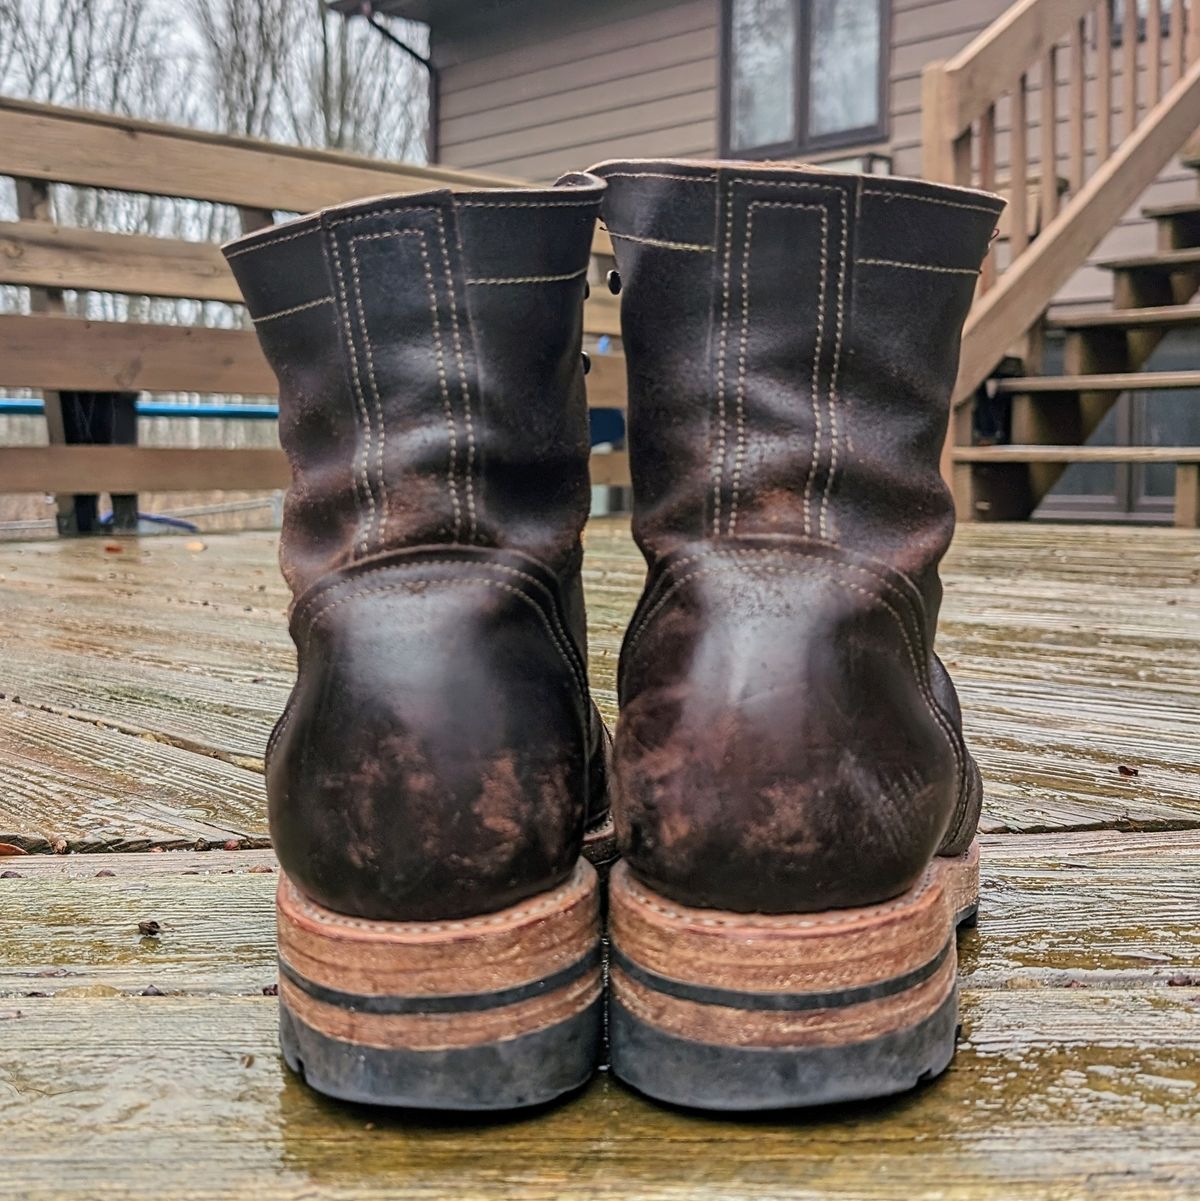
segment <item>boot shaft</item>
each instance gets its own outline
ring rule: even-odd
[[[281,564],[292,589],[299,595],[326,574],[379,552],[421,545],[464,545],[516,550],[534,556],[561,574],[572,566],[589,503],[587,414],[580,353],[585,277],[602,184],[577,175],[550,189],[386,197],[335,208],[238,240],[225,250],[280,388],[280,439],[293,471],[281,536]]]
[[[621,281],[623,333],[630,369],[629,421],[636,536],[651,558],[694,541],[782,535],[856,547],[909,575],[940,559],[951,537],[954,509],[938,471],[962,327],[1002,201],[982,193],[912,181],[848,175],[798,167],[636,161],[605,163],[591,170],[608,182],[603,214],[614,244]]]

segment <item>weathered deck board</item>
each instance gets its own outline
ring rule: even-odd
[[[201,840],[221,844],[230,839],[261,841],[266,833],[262,776],[210,757],[59,714],[48,713],[11,700],[0,700],[0,842],[36,852],[51,850],[60,839],[70,851],[139,850],[154,845],[189,845]],[[0,858],[0,867],[8,866],[7,858]]]
[[[211,851],[137,855],[39,856],[1,862],[21,878],[0,879],[0,997],[20,997],[30,992],[71,995],[85,988],[137,993],[151,985],[165,993],[258,995],[275,975],[273,855],[267,851]],[[979,929],[964,933],[959,945],[964,983],[977,987],[1087,986],[1092,987],[1170,986],[1171,979],[1200,993],[1200,831],[1161,834],[1075,834],[1040,836],[986,836],[984,841]],[[136,925],[151,918],[163,926],[158,938],[141,938]]]
[[[434,1121],[327,1103],[286,1074],[275,1050],[275,1004],[262,998],[149,998],[28,1000],[0,1013],[10,1053],[0,1058],[0,1137],[5,1152],[0,1194],[32,1201],[167,1197],[175,1201],[223,1198],[443,1201],[505,1198],[544,1201],[580,1196],[644,1201],[853,1199],[862,1201],[1038,1201],[1085,1198],[1185,1200],[1200,1193],[1200,1003],[1180,991],[969,990],[964,997],[964,1042],[954,1066],[943,1080],[899,1101],[759,1120],[721,1121],[652,1106],[604,1076],[570,1102],[529,1117],[491,1122]]]
[[[948,558],[940,650],[961,688],[968,734],[988,782],[983,829],[1022,832],[1119,827],[1147,829],[1200,826],[1200,536],[1188,531],[1024,525],[963,527]],[[24,704],[82,717],[258,772],[268,732],[290,687],[294,660],[283,617],[287,595],[275,565],[275,536],[251,533],[208,537],[30,543],[0,546],[0,691]],[[148,799],[158,824],[147,824],[137,793],[118,789],[67,742],[58,750],[63,791],[22,797],[20,809],[29,841],[52,829],[81,845],[116,812],[125,812],[119,834],[132,842],[191,840],[197,815],[216,825],[254,834],[264,829],[260,782],[250,779],[232,792],[198,767],[176,823],[154,794]],[[596,699],[610,721],[616,713],[615,675],[621,637],[642,582],[644,567],[622,519],[600,519],[586,531],[591,673]],[[1139,769],[1136,778],[1118,774],[1121,763]],[[253,811],[244,808],[250,791],[259,796]]]

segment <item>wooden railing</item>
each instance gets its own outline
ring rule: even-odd
[[[515,181],[474,173],[383,162],[0,98],[0,172],[17,180],[19,220],[0,224],[0,283],[31,288],[32,313],[0,315],[0,388],[31,388],[44,392],[49,448],[0,447],[0,493],[33,492],[79,493],[277,488],[287,481],[286,463],[278,450],[66,446],[58,394],[69,392],[126,394],[141,392],[271,396],[276,386],[251,330],[127,321],[97,321],[66,315],[63,290],[237,303],[240,295],[216,244],[64,226],[51,221],[50,188],[57,184],[213,202],[238,208],[243,229],[260,228],[285,215],[373,194],[505,186]],[[594,355],[587,385],[592,407],[624,407],[624,360],[619,354]],[[585,333],[596,337],[620,335],[616,300],[602,288],[594,288],[585,308]],[[624,454],[593,456],[594,483],[626,484],[629,471]],[[607,235],[598,230],[594,252],[612,255]]]
[[[1009,201],[998,242],[981,273],[978,296],[966,325],[955,402],[960,411],[1009,350],[1036,361],[1037,345],[1025,337],[1038,325],[1051,300],[1200,125],[1200,0],[1146,0],[1140,17],[1138,0],[1021,0],[953,59],[928,65],[923,74],[923,174],[930,179],[1002,192]],[[968,442],[961,417],[951,438]]]

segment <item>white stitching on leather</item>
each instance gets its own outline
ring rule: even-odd
[[[863,194],[870,196],[884,196],[957,209],[982,212],[994,218],[1003,210],[994,207],[981,204],[972,204],[913,194],[895,190],[863,186]]]
[[[711,253],[716,251],[716,247],[711,245],[680,242],[656,238],[652,238],[617,232],[609,228],[608,231],[611,238],[667,249],[695,252]]]
[[[332,294],[306,303],[252,318],[252,323],[257,325],[334,302]]]
[[[561,274],[533,276],[507,277],[468,278],[464,281],[468,285],[512,285],[569,281],[579,278],[587,273],[589,267],[585,266],[577,271]]]
[[[810,500],[813,480],[817,470],[821,436],[820,399],[820,363],[823,344],[827,291],[827,275],[828,211],[825,205],[786,201],[751,201],[747,210],[747,220],[742,259],[742,326],[738,357],[738,373],[736,397],[736,435],[731,504],[726,533],[735,535],[740,492],[740,478],[745,446],[745,425],[744,416],[746,361],[749,333],[750,293],[750,263],[754,211],[759,208],[788,208],[819,212],[821,216],[821,241],[817,323],[811,369],[811,398],[814,421],[814,435],[810,467],[803,498],[804,532],[811,535]]]
[[[374,407],[379,430],[378,445],[375,452],[376,468],[376,479],[381,499],[381,510],[375,519],[375,538],[380,541],[385,534],[390,505],[389,494],[385,474],[386,424],[373,359],[373,349],[361,287],[360,264],[355,246],[359,242],[380,240],[385,238],[415,236],[420,238],[422,257],[426,264],[426,274],[432,296],[432,282],[429,278],[424,232],[418,229],[405,229],[352,236],[349,242],[352,280],[366,358],[367,374],[374,402]]]
[[[568,649],[574,642],[560,621],[554,596],[548,587],[534,576],[504,564],[469,560],[455,560],[436,559],[432,560],[420,560],[418,565],[424,567],[451,567],[468,565],[474,569],[492,570],[501,572],[522,580],[534,586],[551,602],[550,606],[553,623],[563,643],[559,646],[560,653],[572,658]],[[405,571],[406,566],[389,563],[357,573],[345,583],[355,583],[370,576],[386,572]],[[311,598],[293,612],[292,621],[298,622],[305,609],[312,605],[315,598]],[[572,667],[573,672],[582,691],[587,692],[586,678],[577,667]],[[327,596],[342,585],[338,584],[321,596]]]
[[[444,218],[439,209],[435,213],[442,250],[443,266],[450,306],[451,331],[460,379],[465,428],[468,447],[465,475],[465,490],[469,524],[469,541],[475,541],[477,534],[476,501],[475,497],[476,483],[474,476],[475,440],[470,391],[459,328],[459,318]]]
[[[370,418],[362,391],[357,359],[357,354],[349,312],[349,304],[337,236],[331,236],[329,240],[332,245],[336,266],[335,275],[340,301],[339,308],[347,342],[346,353],[350,361],[352,380],[352,389],[361,420],[362,446],[356,449],[356,459],[361,460],[355,484],[358,531],[357,546],[360,553],[365,554],[367,549],[367,537],[362,528],[363,517],[360,499],[365,492],[369,512],[368,528],[374,525],[375,501],[367,476],[371,437]]]
[[[649,172],[605,172],[600,178],[606,179],[619,178],[642,179],[663,179],[694,183],[717,183],[719,178],[715,173],[710,175],[690,175]]]
[[[732,180],[725,191],[726,214],[723,256],[722,313],[718,350],[718,365],[716,389],[717,397],[717,450],[713,467],[713,536],[719,538],[722,506],[721,493],[725,448],[725,377],[727,352],[726,348],[730,305],[731,257],[734,222]]]
[[[351,257],[357,281],[357,261],[353,249],[355,242],[406,236],[419,237],[419,246],[429,299],[437,369],[449,441],[449,461],[446,478],[454,517],[454,538],[457,543],[461,532],[461,504],[459,498],[460,484],[456,478],[458,456],[457,445],[457,428],[449,395],[437,297],[429,256],[426,232],[418,227],[403,230],[385,231],[356,236],[351,239]],[[381,444],[383,439],[383,416],[378,407],[380,398],[375,381],[369,334],[360,297],[360,315],[368,361],[368,368],[377,404],[381,428]],[[386,514],[386,487],[383,482],[382,469],[382,445],[378,456],[381,485],[384,489]]]
[[[766,180],[741,177],[730,180],[729,199],[731,204],[734,186],[787,188],[800,191],[813,191],[836,194],[839,198],[843,216],[843,233],[845,232],[846,210],[845,189],[836,185],[794,180]],[[821,422],[819,406],[819,390],[814,382],[812,401],[814,416],[814,444],[809,474],[805,482],[804,505],[805,533],[811,535],[810,501],[813,478],[819,465]],[[824,318],[824,300],[822,300],[821,311],[822,333],[818,340],[814,356],[815,379],[818,383]],[[827,237],[823,236],[821,260],[822,284],[822,297],[824,293],[825,262]],[[821,504],[827,505],[830,480],[827,473]],[[751,207],[769,205],[776,202],[752,201]],[[827,219],[823,223],[823,235],[827,229]],[[750,216],[748,216],[747,237],[749,233]],[[832,398],[828,402],[832,414]],[[836,419],[831,416],[831,427]],[[722,422],[724,416],[722,403]],[[748,256],[748,248],[744,253]]]
[[[314,234],[320,233],[320,226],[315,225],[307,229],[281,236],[256,242],[251,245],[232,250],[225,253],[226,259],[234,258],[253,253],[266,248]]]
[[[923,271],[935,273],[956,274],[975,276],[979,274],[979,269],[949,267],[875,258],[859,258],[855,262],[860,265],[874,265]]]
[[[600,205],[600,196],[598,194],[589,199],[581,200],[505,200],[501,201],[483,200],[452,200],[456,207],[513,208],[596,207]]]
[[[838,465],[838,446],[840,435],[837,413],[838,401],[838,383],[843,343],[845,296],[847,275],[848,235],[849,216],[845,192],[839,190],[841,213],[840,255],[834,355],[830,370],[828,405],[830,420],[830,462],[823,489],[819,521],[819,530],[822,537],[830,540],[828,514],[835,476]]]
[[[517,588],[499,581],[478,577],[459,577],[452,579],[433,579],[410,575],[403,580],[385,581],[379,586],[342,594],[314,611],[309,617],[305,645],[309,646],[312,633],[323,618],[335,609],[352,600],[407,588],[413,585],[425,585],[455,587],[479,584],[501,590],[515,596],[535,611],[568,671],[585,706],[588,700],[586,685],[577,668],[559,639],[545,612],[539,604]]]

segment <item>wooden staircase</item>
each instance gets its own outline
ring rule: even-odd
[[[1158,229],[1156,252],[1097,263],[1113,275],[1111,308],[1047,313],[1055,295],[1171,159],[1182,153],[1200,125],[1200,8],[1151,0],[1141,18],[1132,0],[1022,0],[954,59],[927,67],[924,83],[925,174],[950,182],[995,188],[999,161],[1006,156],[1010,205],[1005,242],[981,275],[977,299],[964,331],[962,362],[944,464],[962,521],[1027,519],[1072,463],[1175,464],[1175,521],[1178,526],[1200,527],[1200,447],[1089,446],[1087,441],[1122,394],[1200,389],[1200,370],[1146,370],[1152,352],[1172,329],[1200,326],[1200,201],[1142,208]],[[1009,435],[1006,444],[980,444],[973,412],[982,400]],[[1029,190],[1031,143],[1038,144],[1037,177],[1069,180],[1065,199],[1054,186]],[[1062,372],[1048,375],[1042,368],[1047,333],[1063,339]],[[1037,96],[1037,119],[1030,121],[1030,96]],[[998,369],[1018,361],[1018,374]],[[1116,31],[1113,10],[1124,19]]]

